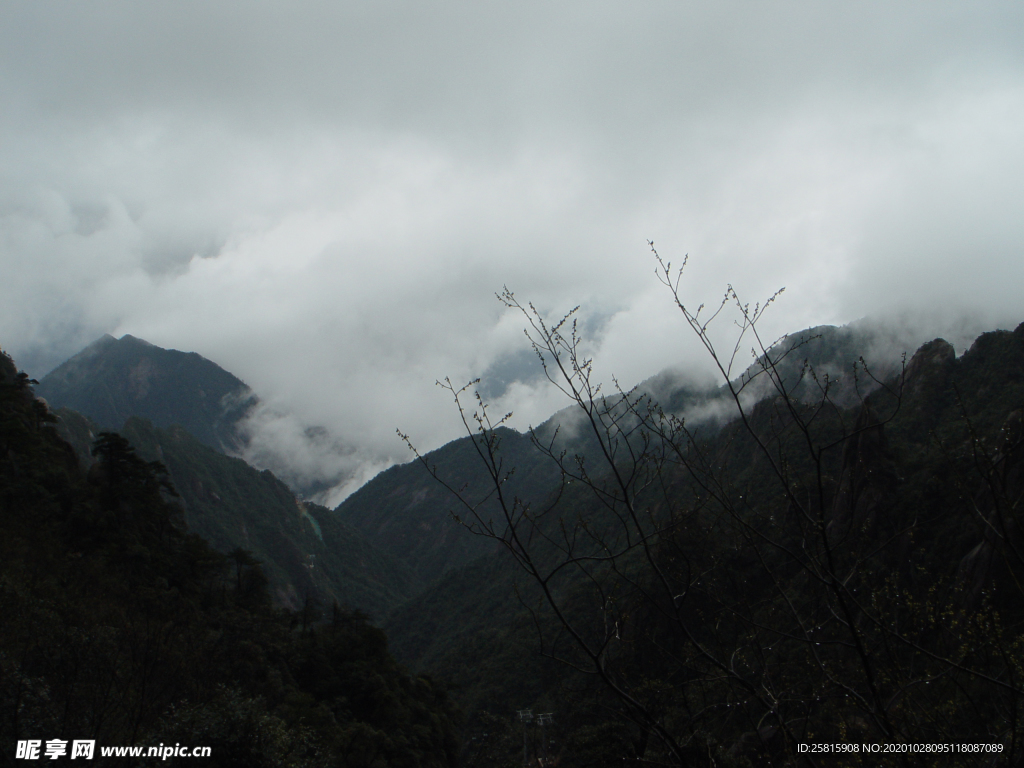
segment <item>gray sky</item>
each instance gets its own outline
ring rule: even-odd
[[[284,436],[298,424],[325,424],[363,473],[407,455],[393,433],[400,426],[428,449],[458,435],[458,421],[433,381],[447,375],[460,381],[489,370],[513,382],[524,361],[521,319],[506,313],[492,295],[504,284],[551,313],[582,304],[601,372],[632,384],[667,366],[706,367],[655,279],[647,238],[673,262],[690,253],[685,298],[713,303],[730,281],[752,302],[787,287],[769,319],[771,333],[900,312],[921,326],[1013,327],[1024,313],[1024,5],[1007,2],[722,2],[572,3],[268,2],[35,2],[0,4],[0,344],[37,376],[103,333],[136,335],[161,346],[198,351],[242,378],[288,419],[267,415],[268,435]],[[496,407],[515,408],[519,425],[541,420],[562,403],[529,379],[512,385]]]

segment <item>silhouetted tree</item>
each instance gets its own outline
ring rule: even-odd
[[[858,751],[830,756],[831,764],[877,764],[878,756],[859,752],[860,743],[919,744],[987,743],[993,764],[1015,765],[1019,757],[1022,626],[1007,626],[991,598],[965,610],[957,569],[928,555],[948,521],[922,520],[918,489],[905,491],[885,432],[904,406],[904,373],[883,382],[860,360],[840,381],[800,358],[808,339],[766,341],[758,325],[778,294],[751,308],[729,287],[717,308],[690,310],[680,297],[682,269],[674,270],[655,253],[659,278],[720,376],[734,419],[717,429],[696,430],[637,388],[604,395],[578,333],[574,310],[553,324],[506,289],[498,298],[527,321],[527,334],[548,378],[576,408],[582,433],[572,444],[558,434],[531,433],[536,447],[558,465],[562,486],[547,499],[523,499],[507,493],[513,471],[502,458],[500,430],[511,414],[493,421],[478,393],[471,407],[466,401],[476,382],[459,388],[444,380],[493,486],[487,499],[469,498],[422,462],[462,503],[458,517],[472,532],[498,540],[534,586],[539,602],[523,598],[532,613],[542,652],[600,681],[639,735],[633,757],[681,766],[750,761],[765,765],[816,764],[817,758],[797,751],[800,743],[833,742],[855,745]],[[1011,585],[1023,577],[1015,521],[1021,498],[1019,439],[986,454],[972,438],[974,506]],[[906,765],[976,765],[977,754],[896,752],[884,759]],[[713,325],[729,316],[737,330],[724,352],[715,340]],[[741,354],[752,346],[753,365],[740,365]],[[501,512],[496,518],[485,511],[495,499]]]

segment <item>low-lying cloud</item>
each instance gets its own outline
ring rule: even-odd
[[[253,437],[267,462],[275,450],[301,458],[311,478],[358,477],[409,455],[393,433],[398,426],[427,450],[459,435],[460,423],[435,379],[481,377],[498,410],[514,410],[516,426],[538,423],[563,404],[528,365],[522,320],[493,298],[504,284],[554,317],[577,305],[593,330],[597,372],[628,386],[670,366],[707,372],[709,363],[654,276],[648,237],[676,264],[690,253],[683,300],[714,303],[728,282],[752,302],[788,288],[765,322],[765,336],[868,316],[894,318],[907,326],[946,325],[925,337],[1018,323],[1024,274],[1024,10],[1004,3],[828,6],[803,1],[768,5],[717,3],[459,5],[439,9],[400,1],[358,6],[311,2],[283,8],[228,2],[151,6],[107,1],[81,7],[45,1],[0,9],[0,263],[0,343],[36,377],[103,333],[130,333],[162,346],[198,351],[244,379],[269,405]],[[286,448],[311,425],[323,425],[333,437],[319,448]]]

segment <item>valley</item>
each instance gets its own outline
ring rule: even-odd
[[[279,622],[274,641],[255,639],[231,652],[250,666],[242,684],[217,692],[198,684],[174,692],[201,708],[241,696],[259,717],[312,724],[304,765],[344,753],[363,714],[345,703],[348,682],[326,694],[282,660],[306,642],[325,650],[332,631],[358,626],[401,689],[425,706],[420,691],[435,690],[432,745],[415,747],[423,765],[507,766],[543,756],[565,766],[604,765],[627,759],[678,765],[805,765],[795,746],[810,740],[989,741],[1019,759],[1020,651],[1024,638],[1018,578],[1024,565],[1018,515],[1024,493],[1021,415],[1024,404],[1024,324],[982,335],[961,357],[942,339],[927,343],[905,361],[870,358],[878,340],[856,329],[821,327],[790,335],[721,387],[696,386],[666,373],[627,391],[596,396],[570,342],[549,332],[539,337],[541,353],[570,364],[562,384],[577,401],[525,435],[482,416],[464,437],[378,475],[330,510],[237,457],[244,437],[236,427],[257,398],[242,382],[200,356],[160,349],[138,339],[104,337],[31,387],[10,361],[4,371],[5,524],[12,539],[46,547],[18,516],[31,507],[60,541],[103,520],[115,527],[91,544],[98,553],[129,530],[115,520],[158,507],[168,522],[130,534],[160,574],[155,547],[208,559],[205,586],[183,580],[171,590],[224,615],[209,625],[240,638],[242,624]],[[109,502],[110,460],[93,445],[115,430],[141,482],[132,501]],[[52,698],[74,708],[76,678],[37,661],[31,672]],[[14,559],[4,600],[33,593],[31,560]],[[26,629],[5,636],[5,659],[39,627],[33,595],[17,615]],[[171,727],[158,718],[170,697],[149,702],[135,729]],[[37,561],[74,562],[76,544],[53,544]],[[25,462],[63,479],[22,488]],[[525,709],[554,714],[543,729],[515,715]],[[98,574],[122,561],[99,553],[90,567]],[[371,725],[396,740],[403,724]],[[24,705],[6,696],[6,723]],[[73,573],[77,565],[53,565],[51,574]],[[61,633],[80,625],[67,612]],[[40,700],[38,717],[58,716]],[[5,674],[30,674],[6,661]],[[139,576],[165,586],[174,578]],[[951,755],[942,765],[971,764]]]

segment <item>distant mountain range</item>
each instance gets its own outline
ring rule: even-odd
[[[802,713],[793,721],[874,733],[875,728],[845,699],[866,664],[914,707],[892,709],[891,719],[902,732],[946,728],[948,733],[1001,728],[999,716],[972,710],[971,701],[994,701],[1008,674],[1001,660],[988,665],[988,654],[1019,647],[1024,634],[1020,584],[1024,569],[1021,512],[1024,501],[1024,323],[1015,330],[982,334],[962,357],[941,338],[925,344],[907,362],[899,402],[869,377],[858,383],[868,399],[861,404],[850,381],[837,387],[837,407],[804,406],[812,440],[828,446],[842,418],[851,436],[820,454],[825,507],[819,520],[800,518],[820,502],[811,499],[800,513],[789,503],[751,435],[777,435],[766,451],[789,456],[788,479],[802,494],[815,485],[802,434],[792,430],[777,394],[748,409],[749,429],[736,421],[713,424],[701,447],[709,474],[692,478],[677,468],[665,473],[655,491],[642,493],[643,505],[681,510],[734,505],[734,517],[692,517],[708,525],[660,540],[649,561],[637,549],[602,570],[600,552],[587,552],[596,565],[574,564],[546,541],[568,541],[574,519],[613,542],[616,519],[588,487],[565,486],[557,517],[533,529],[535,558],[544,576],[562,564],[566,575],[546,584],[562,614],[556,619],[535,578],[506,546],[445,574],[426,590],[390,614],[384,625],[399,659],[452,682],[473,718],[476,754],[515,748],[515,712],[500,721],[489,716],[507,702],[556,712],[565,724],[559,736],[600,764],[653,747],[639,740],[644,728],[617,726],[643,712],[692,739],[715,733],[705,751],[719,749],[717,762],[694,760],[693,765],[800,765],[771,761],[787,747],[771,740],[779,726],[763,727],[771,710],[736,702],[744,685],[760,676],[780,687],[792,663],[794,688],[809,688],[820,663],[842,686],[835,698],[794,699],[786,711]],[[797,396],[813,402],[814,379],[804,362],[837,376],[858,360],[857,340],[841,329],[820,328],[780,371]],[[820,572],[809,533],[823,530],[841,563],[858,616],[851,626],[812,602]],[[391,483],[375,490],[397,522],[430,487],[407,466],[390,469]],[[570,627],[597,648],[603,632],[610,644],[606,657],[588,658],[569,635]],[[600,681],[606,678],[643,704],[622,705],[621,719],[602,715],[621,704]],[[863,657],[845,656],[843,631],[872,638]],[[903,368],[898,359],[874,373],[898,392]],[[733,690],[722,682],[733,675],[726,662],[747,653],[768,660],[745,658]],[[657,578],[671,581],[676,603],[663,603]],[[536,486],[521,499],[536,506],[551,494]],[[1008,707],[1024,702],[1024,692],[1015,684],[1004,700]],[[804,640],[797,615],[819,616]],[[703,657],[712,658],[706,687],[697,681]],[[747,524],[731,539],[726,532],[731,519]],[[943,726],[933,712],[960,712]],[[750,636],[738,630],[750,610]],[[719,393],[696,392],[705,405]],[[984,616],[997,616],[998,630],[985,624]],[[925,659],[936,665],[924,673],[916,667]],[[700,691],[700,707],[692,707],[691,691]],[[720,667],[713,649],[724,640]],[[1000,739],[1017,738],[1008,725]],[[591,674],[578,676],[568,662]],[[722,485],[700,485],[709,476]]]
[[[423,586],[495,549],[493,541],[474,535],[451,514],[466,516],[461,504],[432,477],[418,461],[386,469],[341,503],[335,512],[376,546],[409,564]],[[848,408],[879,386],[878,382],[899,373],[902,358],[897,341],[870,327],[819,326],[791,334],[785,342],[794,350],[779,364],[779,374],[796,395],[813,399],[819,385],[807,371],[812,369],[822,384],[827,374],[835,401]],[[724,387],[697,383],[671,368],[637,386],[637,393],[646,393],[673,413],[686,417],[705,432],[713,431],[734,418],[735,407]],[[530,436],[502,427],[500,448],[507,468],[516,467],[506,490],[510,497],[540,500],[557,488],[561,476],[551,460],[536,449]],[[490,481],[482,472],[479,457],[469,437],[461,438],[429,453],[424,459],[453,487],[463,489],[465,496],[496,514]],[[554,440],[553,448],[567,454],[596,455],[597,447],[588,429],[579,429],[579,409],[569,405],[535,428],[535,434],[543,443]],[[737,385],[758,369],[755,362],[737,377]],[[755,399],[765,394],[760,382],[747,393]]]
[[[129,335],[116,340],[108,334],[44,376],[35,391],[62,415],[62,431],[88,462],[88,445],[99,429],[120,430],[149,458],[165,461],[182,493],[189,525],[223,551],[238,546],[253,550],[264,562],[282,600],[291,601],[309,587],[309,557],[320,555],[322,575],[330,569],[324,542],[304,520],[320,524],[327,512],[316,504],[303,504],[276,479],[268,486],[267,475],[220,454],[236,455],[245,443],[244,420],[259,403],[257,395],[242,381],[198,353],[164,349]],[[451,514],[460,514],[458,503],[417,461],[383,471],[339,505],[330,517],[340,536],[357,549],[362,541],[373,564],[372,574],[354,577],[336,564],[337,575],[322,582],[328,595],[351,591],[349,602],[379,617],[448,574],[495,550],[493,541],[474,535]],[[855,380],[854,365],[866,354],[878,379],[894,373],[900,364],[894,343],[870,328],[820,326],[794,334],[787,340],[796,350],[783,361],[782,374],[798,392],[811,393],[812,379],[802,375],[807,364],[833,380],[839,401],[849,404],[878,385],[861,371]],[[728,420],[729,406],[722,388],[698,385],[669,369],[638,386],[672,410],[712,429]],[[508,491],[523,498],[541,498],[559,484],[559,473],[552,463],[535,449],[529,436],[504,428],[502,450],[508,465],[517,467]],[[476,451],[468,437],[451,442],[425,457],[440,475],[494,511],[489,480],[481,473]],[[558,447],[570,454],[594,451],[589,433],[572,428],[577,414],[567,407],[536,428],[536,434],[546,441],[560,428]],[[280,530],[271,535],[266,523],[275,519]],[[230,492],[219,487],[232,476]]]
[[[732,383],[745,389],[746,422],[739,423],[729,388],[700,384],[670,369],[637,388],[689,423],[696,437],[636,491],[638,506],[651,522],[694,510],[650,539],[634,539],[620,559],[611,546],[632,536],[629,518],[619,517],[613,470],[628,454],[601,463],[598,439],[576,407],[559,411],[528,436],[504,427],[493,433],[507,477],[500,491],[518,510],[554,510],[534,527],[529,541],[501,542],[503,519],[494,484],[480,462],[481,435],[466,435],[412,462],[382,472],[332,510],[300,501],[279,479],[226,454],[238,449],[239,425],[257,399],[242,381],[197,355],[161,349],[134,338],[103,338],[49,374],[37,388],[60,416],[59,430],[85,463],[100,428],[118,429],[145,459],[166,465],[189,528],[226,553],[242,547],[263,563],[277,604],[298,611],[312,599],[364,609],[387,630],[394,654],[417,671],[454,681],[483,765],[519,758],[513,711],[518,707],[561,708],[567,720],[561,735],[594,764],[663,755],[652,734],[667,722],[728,764],[760,764],[779,747],[758,723],[773,721],[758,692],[770,682],[785,686],[796,715],[825,729],[837,722],[861,739],[881,738],[880,719],[923,739],[914,715],[879,709],[859,687],[865,659],[882,671],[863,685],[900,685],[886,696],[911,696],[929,724],[948,709],[975,735],[998,721],[955,700],[966,689],[969,701],[985,701],[1017,684],[1001,682],[992,690],[977,681],[1002,680],[1001,658],[1024,644],[1024,614],[1019,607],[1021,534],[1018,511],[1024,499],[1024,452],[1020,431],[1024,409],[1024,325],[982,335],[961,358],[945,340],[930,341],[905,363],[892,337],[863,327],[817,327],[788,336],[774,351],[776,387],[746,383],[761,367],[757,360]],[[639,446],[652,426],[622,413],[612,433]],[[534,443],[590,472],[588,482],[574,481]],[[458,490],[484,521],[495,520],[497,536],[481,536],[475,517],[437,478]],[[559,563],[559,547],[600,540],[580,562]],[[603,634],[609,656],[573,656],[573,648]],[[522,563],[529,553],[558,576],[543,585]],[[852,575],[842,585],[818,552],[823,546]],[[596,682],[605,677],[635,698],[625,707]],[[837,592],[857,604],[864,617],[837,616]],[[717,655],[744,659],[741,673],[706,661]],[[592,676],[578,676],[553,656],[572,659]],[[695,716],[683,689],[704,696]],[[659,603],[657,578],[674,589]],[[958,630],[934,629],[938,614]],[[743,706],[739,719],[715,714]],[[843,690],[858,690],[859,702],[849,703]],[[999,633],[973,630],[1000,621]]]

